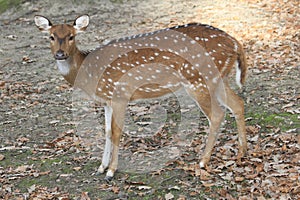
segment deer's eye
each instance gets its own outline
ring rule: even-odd
[[[74,40],[74,36],[70,36],[69,39],[70,41]]]
[[[51,41],[54,41],[56,39],[52,36],[49,37]]]

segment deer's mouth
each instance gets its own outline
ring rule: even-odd
[[[61,56],[59,57],[55,56],[53,57],[57,60],[67,60],[68,58],[68,56]]]

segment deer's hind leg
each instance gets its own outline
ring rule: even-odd
[[[209,161],[211,156],[212,152],[218,133],[221,124],[224,118],[224,111],[220,106],[220,105],[215,96],[211,96],[208,91],[199,93],[194,91],[188,91],[188,92],[195,100],[200,108],[206,116],[209,121],[209,131],[205,149],[203,154],[199,165],[203,168]]]
[[[237,125],[238,133],[238,139],[239,149],[237,158],[239,159],[244,156],[247,150],[247,145],[246,130],[245,126],[244,109],[244,102],[241,97],[238,96],[229,86],[226,80],[224,85],[226,91],[226,95],[218,99],[221,104],[227,108],[234,114]]]

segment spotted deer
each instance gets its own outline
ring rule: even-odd
[[[59,71],[70,84],[81,89],[95,100],[104,103],[105,113],[105,124],[106,140],[102,159],[102,163],[98,169],[98,173],[103,173],[107,170],[106,177],[109,181],[117,170],[119,145],[124,121],[126,106],[129,101],[159,97],[174,92],[183,87],[207,117],[210,126],[205,149],[200,162],[200,167],[206,166],[210,159],[218,131],[224,116],[225,108],[229,109],[234,115],[237,122],[239,151],[237,156],[239,160],[246,152],[247,148],[243,100],[229,87],[228,76],[232,68],[236,68],[236,84],[241,87],[245,80],[247,67],[242,46],[237,40],[221,30],[208,25],[193,23],[118,39],[89,52],[78,50],[75,41],[76,34],[85,31],[89,24],[89,15],[82,15],[74,20],[73,24],[65,24],[53,25],[46,17],[38,16],[34,18],[36,26],[43,32],[50,34],[50,43],[52,54],[56,60]]]

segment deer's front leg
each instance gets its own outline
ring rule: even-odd
[[[97,171],[97,173],[104,173],[104,172],[108,167],[110,162],[112,149],[112,114],[113,112],[112,107],[108,106],[105,106],[105,146],[102,159],[102,162],[100,166]]]
[[[112,155],[110,164],[105,178],[106,180],[110,180],[113,178],[114,174],[117,169],[118,165],[118,156],[119,150],[120,138],[122,134],[122,127],[124,126],[120,125],[124,122],[120,122],[115,118],[118,117],[113,115],[112,118]]]

